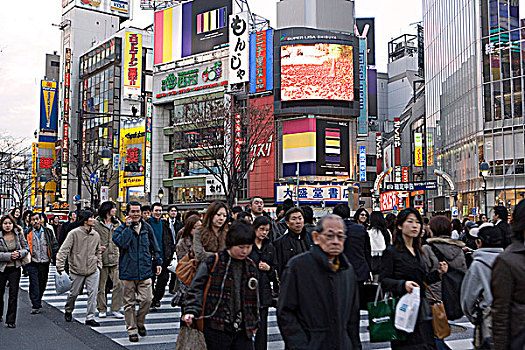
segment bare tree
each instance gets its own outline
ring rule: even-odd
[[[12,136],[7,133],[3,132],[0,136],[0,192],[8,197],[12,195],[16,207],[22,207],[29,197],[30,181],[30,165],[29,160],[31,149],[29,141],[24,138],[17,138]]]
[[[171,147],[185,158],[185,164],[184,175],[190,175],[188,165],[197,163],[199,167],[214,177],[224,190],[224,198],[230,207],[234,204],[238,192],[253,165],[261,156],[261,152],[257,152],[258,146],[266,143],[274,137],[275,131],[275,125],[270,105],[253,105],[245,107],[232,106],[228,99],[199,100],[194,99],[176,111],[174,125],[175,133]]]

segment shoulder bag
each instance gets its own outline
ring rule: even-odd
[[[388,298],[386,293],[384,300],[378,301],[381,290],[381,285],[379,285],[376,294],[375,301],[367,304],[368,311],[370,343],[387,342],[394,340],[402,340],[406,339],[405,335],[394,328],[395,311],[398,298]]]
[[[426,283],[423,284],[433,297],[427,299],[429,302],[433,317],[432,322],[432,326],[434,331],[434,335],[439,339],[443,339],[447,337],[451,334],[450,328],[444,306],[443,301],[439,300]]]
[[[190,286],[194,276],[196,273],[199,263],[194,257],[192,253],[189,253],[183,257],[178,263],[176,267],[175,272],[179,280],[186,285]]]

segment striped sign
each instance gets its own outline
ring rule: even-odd
[[[181,22],[182,20],[182,6],[178,6],[155,12],[154,19],[154,65],[173,61],[181,58],[182,52],[182,40],[181,42],[182,32]]]
[[[341,144],[340,129],[336,129],[326,128],[325,143],[326,161],[340,163]]]
[[[199,14],[197,15],[196,20],[196,24],[197,34],[202,34],[219,29],[223,28],[227,26],[227,22],[228,16],[227,11],[227,7],[223,7],[221,8]]]
[[[306,119],[301,119],[283,122],[283,163],[314,162],[316,161],[316,120],[313,118],[304,118]]]

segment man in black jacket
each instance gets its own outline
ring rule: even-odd
[[[284,235],[273,242],[276,253],[277,267],[278,275],[282,276],[285,267],[289,260],[296,255],[309,251],[312,243],[304,227],[304,218],[302,210],[297,207],[293,207],[286,212],[285,217],[285,221],[288,228]]]
[[[359,334],[360,313],[359,308],[359,295],[354,270],[343,252],[344,244],[346,238],[345,225],[342,219],[335,215],[327,215],[321,219],[312,233],[313,239],[316,245],[308,252],[295,257],[290,260],[281,281],[281,292],[278,303],[277,312],[277,317],[279,328],[287,349],[338,349],[342,350],[361,349]]]
[[[508,209],[504,206],[495,206],[493,210],[494,211],[493,220],[495,227],[499,229],[502,234],[504,239],[504,243],[503,247],[505,248],[512,243],[512,237],[511,239],[512,234],[510,229],[510,225],[508,223]]]

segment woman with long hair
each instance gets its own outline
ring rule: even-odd
[[[2,322],[4,305],[4,294],[8,280],[9,282],[9,292],[8,305],[6,317],[6,324],[8,328],[16,328],[17,303],[19,284],[21,273],[22,259],[29,254],[29,249],[21,227],[16,225],[16,220],[10,215],[5,215],[0,220],[0,322]]]
[[[10,211],[10,215],[12,216],[15,221],[16,225],[21,226],[22,218],[22,213],[21,208],[17,207],[16,207]]]
[[[423,252],[420,239],[423,223],[422,217],[418,211],[412,208],[406,208],[399,213],[396,220],[393,245],[387,248],[382,257],[380,279],[383,291],[392,292],[396,297],[400,297],[407,293],[411,293],[416,286],[421,288],[420,295],[421,301],[416,325],[413,333],[404,333],[406,340],[391,341],[391,349],[436,349],[431,320],[431,313],[425,297],[423,282],[430,284],[440,281],[440,275],[447,272],[448,266],[445,262],[439,262],[439,269],[428,274],[422,258]]]
[[[369,215],[368,211],[364,208],[358,208],[353,217],[353,219],[356,223],[365,227],[365,231],[368,227],[369,223]]]
[[[198,215],[191,215],[184,220],[184,226],[180,232],[179,236],[177,237],[176,252],[177,259],[180,261],[183,257],[191,252],[193,247],[193,240],[195,231],[199,229],[202,225],[202,221]]]
[[[228,228],[228,220],[229,216],[226,204],[220,201],[214,201],[209,206],[203,219],[202,226],[194,233],[193,242],[193,249],[196,258],[199,262],[212,255],[222,250],[226,247],[226,235]]]
[[[461,237],[463,230],[463,226],[460,220],[458,219],[453,219],[451,222],[451,232],[450,237],[455,240],[461,239],[459,238]]]
[[[32,211],[28,210],[26,210],[22,215],[21,225],[20,226],[22,227],[23,231],[25,234],[31,230],[30,217],[32,213]]]
[[[373,275],[378,275],[380,271],[381,265],[381,257],[385,249],[391,244],[392,240],[390,233],[387,228],[385,219],[381,211],[373,211],[370,216],[370,226],[368,230],[368,234],[370,239],[371,253],[372,257],[371,262],[371,271]]]

